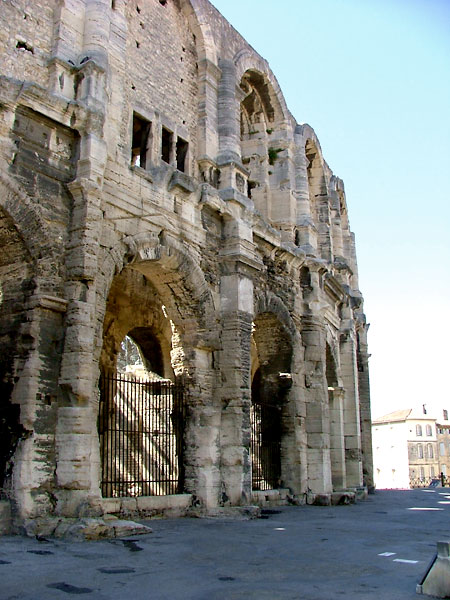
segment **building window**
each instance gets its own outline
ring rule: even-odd
[[[428,436],[432,436],[432,429],[431,425],[427,424],[426,427],[426,435]]]
[[[420,473],[420,479],[424,479],[425,477],[425,471],[424,467],[420,467],[419,471]]]
[[[443,412],[443,416],[444,420],[448,420],[448,410],[445,410],[444,408]]]
[[[440,456],[445,456],[445,445],[442,441],[439,445]]]
[[[441,466],[441,471],[444,476],[448,475],[447,474],[447,467],[445,464]]]
[[[170,164],[171,160],[172,144],[173,138],[173,134],[168,130],[164,127],[162,127],[161,140],[161,159],[166,163]]]
[[[422,427],[419,423],[417,426],[416,424],[416,436],[422,436]]]
[[[177,169],[182,172],[186,172],[186,163],[188,148],[188,142],[179,137],[178,136],[176,144],[176,159]]]
[[[150,158],[151,125],[151,122],[141,117],[135,113],[133,113],[133,126],[132,137],[131,160],[131,164],[145,169],[148,165]]]
[[[417,448],[418,452],[418,457],[419,459],[423,459],[423,447],[420,443]]]
[[[431,444],[428,444],[427,447],[427,454],[430,459],[434,458],[434,453],[433,448]]]

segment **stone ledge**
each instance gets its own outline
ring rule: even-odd
[[[285,505],[290,503],[289,498],[289,489],[275,489],[273,490],[256,490],[252,491],[252,500],[257,506],[261,507],[270,506]]]
[[[172,517],[185,515],[192,504],[192,494],[175,494],[177,495],[157,496],[143,496],[132,498],[127,497],[119,498],[107,498],[102,500],[102,506],[105,513],[110,514],[145,517],[163,516]]]
[[[187,516],[196,518],[215,519],[249,520],[260,518],[260,508],[257,506],[248,505],[250,506],[235,506],[211,508],[209,509],[194,507],[188,511]]]
[[[27,520],[24,522],[20,532],[30,537],[41,536],[46,536],[79,541],[118,538],[129,536],[148,534],[152,532],[151,528],[142,524],[126,520],[107,518],[85,518],[81,519],[69,518],[40,518]]]

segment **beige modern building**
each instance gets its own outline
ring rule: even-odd
[[[448,417],[447,411],[443,410],[441,422],[433,415],[421,410],[406,409],[393,412],[372,421],[372,428],[375,484],[377,488],[400,488],[419,487],[430,484],[431,480],[440,477],[441,473],[445,476],[449,473],[450,461],[450,423],[444,424]]]
[[[327,164],[313,128],[296,121],[268,64],[206,0],[52,0],[42,3],[4,0],[0,6],[0,244],[0,320],[2,401],[0,419],[0,479],[3,501],[11,509],[14,523],[88,516],[146,514],[166,509],[207,510],[266,502],[331,502],[333,492],[372,487],[372,456],[366,320],[359,288],[354,236],[350,229],[344,185]],[[140,379],[119,370],[126,338],[132,340],[147,375]]]

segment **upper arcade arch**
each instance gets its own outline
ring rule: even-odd
[[[261,95],[265,100],[266,106],[271,105],[271,110],[268,114],[272,111],[273,116],[270,120],[270,122],[282,123],[292,119],[279,85],[273,73],[265,60],[246,49],[237,53],[234,57],[233,61],[236,68],[236,80],[240,85],[246,74],[253,74],[254,82],[261,90]]]

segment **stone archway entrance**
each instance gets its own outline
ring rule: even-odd
[[[264,392],[260,367],[253,376],[252,387],[252,400],[250,412],[251,428],[252,485],[253,490],[277,489],[280,485],[281,477],[281,407],[276,398],[271,398]]]
[[[157,290],[143,274],[130,268],[126,268],[114,280],[110,290],[104,324],[104,339],[101,357],[100,404],[98,423],[100,450],[102,496],[106,498],[117,497],[156,496],[176,494],[184,492],[184,428],[186,413],[183,389],[180,378],[175,377],[174,360],[180,353],[179,337]]]
[[[251,429],[252,490],[268,490],[282,487],[283,475],[283,465],[286,459],[286,443],[289,419],[287,410],[288,394],[291,384],[291,376],[292,344],[285,330],[273,313],[263,313],[256,317],[253,324],[252,341],[252,391],[250,415]]]
[[[101,486],[102,496],[106,498],[117,497],[158,496],[182,493],[184,489],[184,467],[183,463],[185,408],[183,386],[164,379],[151,379],[151,375],[138,377],[129,373],[104,373],[100,378],[100,407],[98,424],[100,443],[101,471]]]

